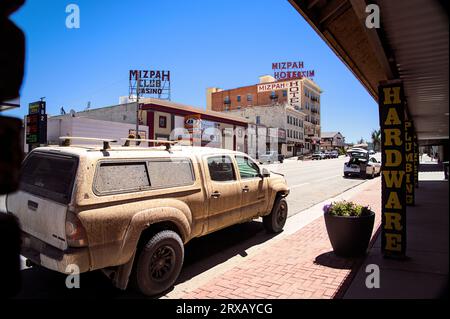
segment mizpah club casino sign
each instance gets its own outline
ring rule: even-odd
[[[152,96],[156,96],[161,99],[170,99],[170,94],[171,72],[167,70],[129,70],[130,92],[130,97],[140,95],[138,96],[148,95]]]

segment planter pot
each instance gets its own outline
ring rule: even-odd
[[[354,257],[366,254],[373,228],[375,215],[372,211],[370,215],[362,217],[351,217],[335,216],[327,214],[324,215],[328,235],[334,251],[336,255],[344,257]]]

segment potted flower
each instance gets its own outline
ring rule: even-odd
[[[329,238],[336,256],[351,257],[363,255],[366,253],[373,229],[375,214],[368,206],[364,206],[358,205],[352,202],[342,201],[326,205],[323,207],[326,226]]]

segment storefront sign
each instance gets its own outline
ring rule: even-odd
[[[146,131],[140,130],[139,131],[137,138],[138,139],[147,139],[146,135]],[[136,131],[135,129],[131,129],[129,130],[129,134],[128,138],[134,138],[132,139],[136,138]]]
[[[286,139],[287,135],[286,134],[286,130],[284,129],[279,128],[278,131],[278,137],[279,143],[286,143]]]
[[[199,114],[192,114],[190,115],[186,115],[184,118],[185,128],[189,134],[190,136],[190,140],[191,144],[196,143],[192,145],[201,145],[202,133],[202,126],[201,115]]]
[[[288,90],[293,86],[299,86],[298,81],[287,81],[285,82],[278,82],[263,84],[258,84],[257,89],[258,93],[264,92],[268,92],[282,90]]]
[[[414,146],[414,180],[415,188],[418,188],[419,186],[419,178],[418,174],[419,170],[419,148],[418,143],[417,136],[414,132],[413,140]]]
[[[405,256],[406,248],[406,184],[405,169],[406,165],[405,152],[405,117],[403,88],[400,83],[390,83],[379,86],[379,107],[381,131],[382,156],[382,252],[385,257],[401,258]]]
[[[300,88],[300,81],[291,81],[291,85],[289,89],[288,90],[288,103],[293,107],[298,110],[302,109],[301,108],[301,96],[302,96]]]
[[[199,114],[192,114],[190,115],[186,115],[184,118],[185,123],[185,127],[188,131],[192,131],[194,129],[201,129],[201,115]]]
[[[306,126],[305,124],[304,130],[305,134],[309,136],[314,136],[315,134],[315,130],[313,126]]]
[[[29,103],[29,113],[26,117],[26,144],[47,144],[47,125],[46,102],[44,101],[38,101],[40,102]]]
[[[301,83],[298,79],[293,81],[277,82],[274,83],[260,84],[257,87],[258,93],[265,92],[271,92],[281,90],[287,91],[288,98],[288,102],[292,107],[297,108],[301,108]]]
[[[409,207],[415,204],[415,191],[414,168],[415,164],[414,159],[414,132],[413,125],[411,121],[405,121],[405,156],[406,164],[405,168],[406,186],[406,203]]]

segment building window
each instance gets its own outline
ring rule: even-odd
[[[289,122],[289,118],[291,117],[287,116],[287,122],[289,125],[290,120]]]
[[[282,95],[283,93],[283,97],[287,97],[287,90],[283,90],[282,93],[283,91]]]
[[[159,127],[162,128],[166,128],[167,126],[167,117],[165,116],[159,116]]]
[[[247,101],[249,102],[253,101],[253,97],[252,94],[247,94]]]
[[[277,99],[279,97],[277,96],[275,91],[272,91],[270,95],[270,98],[273,100]]]
[[[241,97],[239,94],[237,97],[237,102],[241,102]]]
[[[260,116],[256,116],[256,124],[261,124]]]
[[[230,98],[231,97],[227,96],[224,98],[224,103],[226,104],[230,104],[231,103]]]
[[[239,106],[238,104],[237,109],[240,110],[241,108],[240,104]]]

